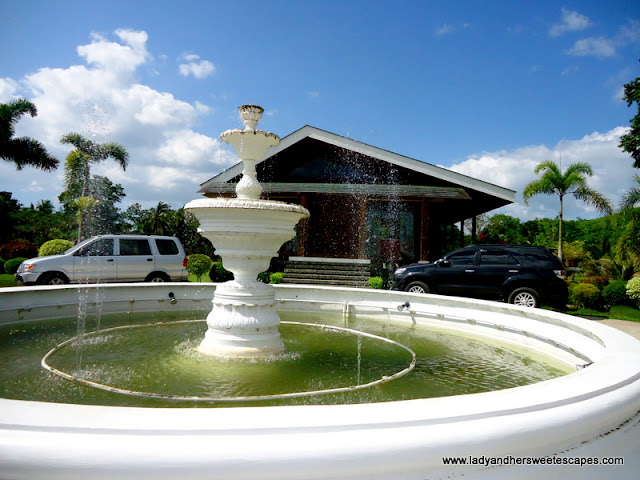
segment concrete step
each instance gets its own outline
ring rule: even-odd
[[[322,261],[324,262],[310,261],[290,261],[285,265],[283,283],[311,284],[318,285],[340,285],[352,287],[358,287],[369,288],[368,282],[370,275],[370,268],[369,264]]]

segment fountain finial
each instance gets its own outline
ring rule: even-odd
[[[245,129],[234,129],[223,132],[220,136],[221,141],[232,145],[243,164],[243,175],[236,187],[237,198],[255,200],[259,199],[263,190],[256,176],[256,163],[263,158],[268,149],[279,144],[280,138],[275,134],[255,129],[264,111],[262,107],[254,105],[244,105],[238,107]]]
[[[254,130],[261,118],[264,111],[262,107],[254,105],[245,105],[238,107],[240,112],[240,116],[245,126],[245,130]]]

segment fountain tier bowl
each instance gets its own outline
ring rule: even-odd
[[[0,477],[13,479],[192,478],[333,478],[507,478],[532,479],[551,474],[552,478],[635,478],[640,464],[640,342],[620,332],[589,321],[553,313],[490,302],[425,295],[355,289],[317,288],[283,285],[275,289],[280,312],[342,312],[347,320],[374,315],[409,326],[416,324],[500,340],[538,352],[572,365],[592,364],[569,375],[532,385],[479,394],[355,405],[323,405],[229,408],[139,408],[60,404],[0,399]],[[90,299],[87,310],[99,308],[105,314],[123,312],[167,312],[183,310],[208,311],[215,284],[209,284],[122,285],[6,288],[0,291],[0,323],[20,329],[21,324],[75,315],[80,294]],[[602,460],[606,457],[624,457],[625,465],[574,466],[574,462]],[[480,458],[507,460],[508,465],[488,468],[480,464]],[[445,465],[442,458],[463,457],[473,465]],[[527,458],[548,458],[546,464],[527,464]],[[171,305],[169,292],[173,292],[177,302]]]

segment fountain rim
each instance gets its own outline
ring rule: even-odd
[[[271,200],[257,199],[243,199],[235,197],[230,198],[221,197],[217,198],[206,198],[196,199],[191,201],[184,206],[185,210],[204,208],[214,208],[237,209],[250,210],[271,211],[302,214],[307,217],[310,215],[308,210],[300,205],[284,202]]]
[[[381,296],[396,303],[408,298],[414,306],[422,302],[474,307],[496,314],[532,315],[593,333],[587,340],[591,347],[600,347],[594,365],[566,376],[530,385],[491,392],[445,397],[347,405],[313,405],[196,409],[79,405],[0,399],[0,424],[12,423],[26,428],[76,430],[94,429],[119,430],[137,430],[165,432],[177,431],[212,432],[233,429],[321,430],[343,428],[347,425],[357,429],[408,424],[420,425],[455,424],[486,418],[527,416],[549,410],[572,408],[591,403],[599,404],[613,393],[633,391],[636,396],[640,395],[640,341],[612,328],[548,311],[538,311],[486,301],[399,292],[373,292],[352,288],[275,285],[280,302],[293,297],[304,297],[311,292],[324,292],[330,296],[356,294],[366,297]],[[101,288],[107,291],[135,289],[148,292],[152,289],[214,289],[216,284],[188,284],[166,283],[157,285],[123,284],[41,287],[16,287],[3,289],[0,295],[47,290],[59,296],[65,290],[72,292],[78,288]],[[115,418],[129,419],[116,427],[113,423]],[[625,420],[632,416],[620,409]],[[127,291],[126,298],[133,296]]]
[[[348,300],[357,309],[365,310],[373,305],[400,314],[396,307],[410,300],[412,308],[425,307],[433,309],[432,324],[444,323],[444,312],[456,316],[449,329],[477,328],[503,335],[510,333],[506,320],[504,331],[464,320],[471,309],[505,320],[511,315],[528,324],[527,316],[540,319],[540,328],[561,342],[570,341],[596,362],[591,366],[566,376],[523,387],[478,394],[354,405],[313,405],[225,408],[164,408],[76,405],[0,399],[0,464],[17,478],[87,478],[90,474],[101,478],[169,480],[177,474],[186,479],[209,478],[212,471],[222,478],[364,478],[413,479],[467,476],[477,472],[485,479],[487,472],[482,466],[444,466],[443,457],[491,456],[496,457],[569,456],[590,457],[632,455],[621,478],[634,478],[640,426],[640,341],[612,328],[558,314],[490,302],[397,292],[288,285],[275,285],[277,301],[313,301],[325,297]],[[166,292],[175,292],[178,306],[187,304],[187,294],[193,302],[209,301],[216,284],[166,284],[102,284],[100,297],[106,307],[120,307],[108,301],[115,299],[135,308],[171,309]],[[38,316],[38,307],[72,298],[82,286],[26,287],[0,290],[0,324],[8,318]],[[490,470],[501,478],[539,478],[539,466]],[[602,478],[603,470],[573,469],[564,476]],[[404,321],[411,321],[411,313],[403,311]]]

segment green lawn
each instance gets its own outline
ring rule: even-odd
[[[16,286],[14,274],[0,274],[0,287],[11,287]]]

